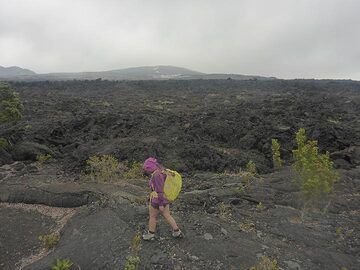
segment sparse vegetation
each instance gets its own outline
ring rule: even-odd
[[[69,268],[73,265],[73,261],[72,263],[69,259],[57,259],[55,263],[53,265],[51,269],[54,270],[66,270],[71,269]]]
[[[259,202],[256,207],[257,211],[263,211],[265,208],[263,204],[261,203],[263,202]]]
[[[249,269],[250,270],[280,270],[279,266],[278,265],[276,260],[275,259],[273,260],[266,256],[262,256],[257,264]]]
[[[333,168],[333,162],[330,160],[329,153],[324,154],[320,154],[317,145],[317,141],[308,141],[306,137],[305,129],[301,128],[296,134],[296,140],[298,148],[293,151],[295,162],[293,167],[298,174],[297,182],[300,186],[306,200],[318,200],[323,196],[330,193],[333,189],[334,183],[339,179],[339,175]]]
[[[139,252],[141,248],[141,235],[139,231],[138,231],[133,238],[130,246],[130,250],[131,254],[126,258],[125,268],[123,269],[128,270],[137,270],[139,266],[140,262],[140,258],[138,255]]]
[[[92,180],[100,181],[105,182],[113,181],[115,179],[119,176],[119,171],[120,165],[118,161],[114,156],[110,155],[104,155],[100,156],[93,156],[89,158],[86,162],[88,168],[87,169],[88,174]]]
[[[240,175],[243,179],[244,185],[245,185],[245,189],[249,189],[252,183],[256,178],[258,176],[257,171],[257,169],[255,163],[251,160],[247,163],[246,167],[246,171],[242,171],[240,174]]]
[[[54,158],[49,154],[39,154],[38,156],[37,154],[36,160],[39,165],[41,165],[49,162]]]
[[[23,105],[17,93],[11,90],[11,89],[7,84],[1,83],[0,84],[0,124],[17,121],[21,119],[22,117],[23,109],[24,111]]]
[[[272,152],[272,156],[273,164],[275,168],[280,168],[282,166],[283,162],[280,156],[280,145],[277,139],[272,139],[272,147],[271,145]]]
[[[53,234],[45,235],[41,235],[37,238],[42,242],[43,247],[44,247],[49,250],[56,246],[60,239],[60,234],[58,233],[51,233]]]
[[[255,224],[252,222],[248,220],[245,221],[240,223],[239,224],[239,229],[242,231],[247,232],[251,232],[255,230]]]
[[[23,126],[22,126],[18,129],[25,132],[31,131],[30,130],[32,129],[32,125],[28,124]]]
[[[138,231],[134,237],[133,237],[130,248],[132,253],[138,253],[140,251],[141,245],[141,235],[139,231]]]
[[[225,202],[220,202],[217,207],[219,212],[220,218],[225,219],[227,219],[231,217],[231,205],[227,204],[223,203]]]
[[[341,227],[337,227],[335,230],[335,232],[337,236],[341,236],[342,232],[342,228]]]
[[[87,167],[86,172],[86,176],[91,178],[90,179],[94,181],[106,182],[110,182],[120,178],[129,180],[143,178],[143,173],[142,164],[137,162],[132,163],[132,164],[127,166],[123,163],[118,162],[118,161],[114,156],[110,155],[103,155],[99,156],[93,156],[89,158],[86,162]]]
[[[255,176],[257,175],[257,169],[255,163],[251,160],[247,163],[246,167],[247,171],[248,172]]]
[[[134,163],[130,165],[128,170],[124,172],[123,177],[126,179],[132,179],[143,178],[143,171],[142,164],[137,162]]]
[[[140,260],[139,256],[129,255],[131,256],[127,256],[126,261],[125,268],[123,269],[128,270],[137,270],[139,266],[140,262]]]
[[[236,190],[240,195],[244,195],[246,192],[244,186],[241,186],[236,189]]]

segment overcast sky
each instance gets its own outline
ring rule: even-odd
[[[39,73],[62,71],[85,71],[108,70],[137,66],[156,65],[174,65],[209,73],[232,73],[274,76],[281,78],[348,78],[360,80],[360,0],[196,0],[16,0],[0,0],[0,66],[15,65],[33,70]]]

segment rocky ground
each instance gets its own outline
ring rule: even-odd
[[[142,242],[139,256],[141,260],[140,269],[247,269],[253,265],[264,255],[277,260],[279,265],[284,269],[356,269],[360,262],[359,229],[360,216],[359,203],[360,182],[358,177],[360,168],[343,171],[341,181],[336,184],[336,191],[326,212],[312,212],[303,214],[298,190],[289,184],[292,174],[290,168],[286,167],[276,172],[267,174],[256,180],[251,188],[242,193],[238,189],[243,183],[241,177],[202,173],[184,179],[188,184],[180,198],[172,207],[174,215],[185,233],[185,238],[177,240],[172,239],[168,226],[163,220],[160,221],[157,240],[153,242]],[[147,206],[141,201],[136,199],[146,195],[146,180],[120,180],[114,183],[62,182],[51,178],[52,164],[36,172],[30,173],[23,176],[15,174],[0,182],[0,200],[10,202],[0,204],[0,211],[2,218],[0,255],[2,269],[48,269],[56,259],[68,258],[83,269],[123,269],[132,239],[138,231],[142,232],[146,229],[147,217]],[[60,241],[50,253],[44,250],[36,237],[60,230]],[[62,227],[56,224],[65,215],[69,215],[69,210],[71,215]],[[50,176],[46,181],[40,180],[44,175]],[[44,209],[38,204],[53,206]],[[263,207],[258,207],[258,202],[262,202]],[[200,183],[210,183],[201,187]]]
[[[158,156],[167,166],[180,170],[184,176],[184,188],[180,198],[172,207],[173,213],[185,234],[183,239],[173,240],[166,222],[160,220],[156,242],[142,242],[139,253],[141,269],[247,269],[257,263],[263,255],[277,260],[281,269],[357,269],[360,264],[359,224],[360,220],[360,131],[360,85],[355,82],[274,81],[268,82],[244,81],[205,81],[126,82],[77,81],[69,82],[13,83],[13,87],[19,92],[25,106],[25,119],[17,124],[2,126],[0,134],[11,142],[11,147],[1,150],[0,185],[0,269],[49,269],[55,260],[68,258],[75,263],[73,269],[123,269],[128,255],[133,237],[147,228],[147,207],[144,198],[148,193],[146,179],[127,180],[118,179],[110,183],[93,182],[80,177],[86,159],[93,154],[113,154],[122,161],[141,161],[150,154]],[[295,177],[290,166],[294,134],[299,127],[305,127],[310,137],[318,140],[321,150],[329,150],[341,177],[335,187],[325,211],[303,212],[303,201],[299,191],[290,181]],[[250,160],[254,161],[262,174],[246,189],[241,175],[224,171],[236,171]],[[270,138],[278,138],[282,146],[281,152],[287,163],[281,170],[272,169]],[[52,250],[45,250],[37,236],[60,232],[60,240]],[[54,157],[49,163],[41,165],[35,161],[38,153],[49,153]]]

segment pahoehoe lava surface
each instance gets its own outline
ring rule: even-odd
[[[121,160],[140,161],[152,154],[164,161],[170,167],[185,171],[204,170],[213,171],[236,170],[252,159],[262,172],[269,172],[271,166],[271,138],[278,138],[282,146],[281,152],[285,159],[289,161],[294,144],[294,133],[301,127],[306,128],[310,138],[319,140],[320,149],[332,152],[341,151],[360,142],[360,111],[359,82],[345,81],[281,81],[193,80],[195,81],[85,81],[13,83],[13,87],[18,91],[25,104],[25,119],[15,127],[6,127],[1,129],[0,136],[10,139],[13,147],[9,153],[2,153],[0,162],[5,163],[15,160],[35,159],[37,154],[49,152],[69,168],[77,169],[83,168],[84,162],[91,154],[111,153]],[[338,166],[354,166],[352,157],[345,154],[338,156]],[[24,129],[24,124],[30,128]]]
[[[185,81],[97,81],[40,82],[11,82],[12,87],[19,93],[25,107],[24,119],[13,125],[3,125],[0,130],[0,136],[10,140],[11,146],[0,151],[0,202],[10,203],[13,208],[0,204],[1,226],[0,251],[0,266],[8,270],[16,269],[24,258],[38,254],[41,249],[38,235],[53,232],[55,222],[47,213],[25,211],[16,203],[42,204],[58,208],[74,207],[74,214],[63,222],[60,231],[60,241],[51,252],[23,265],[25,270],[48,270],[56,259],[69,258],[82,269],[123,269],[133,236],[147,228],[147,207],[142,199],[148,192],[146,179],[128,180],[120,179],[110,183],[99,183],[84,181],[80,174],[84,169],[86,159],[95,154],[112,154],[122,161],[141,161],[150,155],[156,155],[166,166],[184,172],[184,185],[182,194],[172,207],[174,215],[185,233],[185,238],[175,242],[166,223],[160,218],[156,242],[141,242],[140,269],[249,269],[264,255],[277,260],[282,269],[356,269],[360,263],[359,227],[360,219],[360,83],[351,81],[274,80],[270,81],[201,80]],[[294,174],[290,168],[295,132],[301,127],[306,128],[309,138],[318,140],[321,151],[329,151],[342,178],[336,184],[327,211],[310,213],[303,216],[301,195],[297,187],[291,184]],[[263,175],[243,194],[237,189],[244,184],[240,175],[222,173],[243,168],[249,160],[253,160]],[[286,162],[284,168],[273,170],[271,159],[271,138],[277,138],[281,144],[281,153]],[[36,155],[49,152],[55,159],[41,166],[35,163]],[[264,208],[256,207],[260,201]]]

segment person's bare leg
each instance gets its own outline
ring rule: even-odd
[[[156,229],[157,217],[159,213],[159,210],[155,208],[153,208],[150,204],[149,209],[149,231],[151,232],[155,232]]]
[[[171,215],[170,212],[169,205],[165,206],[167,207],[164,207],[163,211],[161,213],[170,225],[174,231],[177,230],[179,230],[178,226],[175,220]]]

